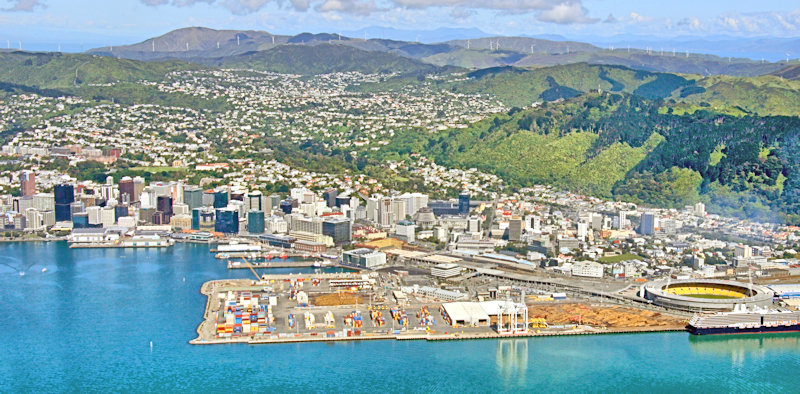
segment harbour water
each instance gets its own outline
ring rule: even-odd
[[[507,392],[526,391],[585,392],[796,392],[800,386],[800,334],[756,336],[692,337],[685,333],[583,336],[526,339],[433,342],[419,341],[375,341],[273,345],[243,345],[189,346],[202,317],[206,300],[198,290],[209,279],[252,277],[250,270],[227,270],[225,262],[215,259],[206,246],[180,244],[168,249],[69,249],[64,242],[54,243],[10,243],[0,245],[0,350],[0,392],[168,391],[217,392],[243,391],[352,392]],[[296,269],[270,269],[272,273],[300,272]]]

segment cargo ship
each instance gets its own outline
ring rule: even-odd
[[[738,305],[732,312],[721,312],[710,314],[695,314],[689,322],[686,328],[689,333],[696,335],[748,334],[771,333],[800,332],[800,311],[793,311],[785,309],[754,308],[749,310],[743,305]]]

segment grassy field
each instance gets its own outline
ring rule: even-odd
[[[615,256],[601,257],[598,261],[602,263],[615,263],[627,260],[644,260],[644,258],[638,255],[630,254],[623,254],[621,255]]]

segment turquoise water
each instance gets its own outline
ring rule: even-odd
[[[214,259],[205,246],[179,244],[168,250],[68,249],[65,243],[0,244],[0,263],[17,267],[32,264],[23,277],[7,265],[0,265],[0,392],[173,391],[229,392],[234,391],[295,392],[516,392],[520,391],[577,392],[799,392],[800,335],[697,338],[681,333],[440,342],[408,341],[376,341],[317,344],[192,346],[186,342],[194,337],[206,301],[199,291],[201,284],[210,279],[251,277],[250,270],[227,270],[223,261]],[[298,269],[274,269],[270,272],[298,272]]]

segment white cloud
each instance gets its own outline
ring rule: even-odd
[[[561,24],[571,24],[594,23],[599,20],[595,18],[589,18],[587,15],[587,11],[580,3],[574,2],[564,2],[566,3],[559,4],[550,9],[541,11],[536,18],[540,21]]]
[[[629,15],[630,20],[637,23],[651,21],[653,17],[650,17],[639,14],[635,12],[631,12]]]
[[[722,21],[723,25],[735,31],[739,31],[739,21],[736,19],[729,17],[722,17]]]
[[[390,11],[386,6],[394,6],[398,9],[415,10],[424,10],[430,8],[449,8],[451,18],[464,20],[478,10],[497,11],[508,14],[517,14],[534,13],[539,21],[560,24],[581,24],[598,22],[599,19],[589,17],[587,9],[582,5],[582,0],[139,0],[144,4],[151,6],[169,5],[179,7],[187,7],[198,3],[215,4],[223,6],[235,14],[240,15],[255,13],[270,4],[303,12],[311,9],[320,13],[334,13],[364,16],[379,12]],[[38,0],[21,0],[25,1],[40,1]]]
[[[4,11],[15,12],[31,12],[38,8],[43,8],[46,6],[39,0],[16,0],[11,2],[11,6],[0,10]]]
[[[315,7],[316,11],[324,13],[333,12],[365,16],[380,10],[372,0],[326,0]]]
[[[684,18],[679,21],[678,20],[677,26],[684,27],[688,28],[692,30],[698,30],[702,28],[702,25],[699,19],[695,17],[687,17],[689,18]]]

